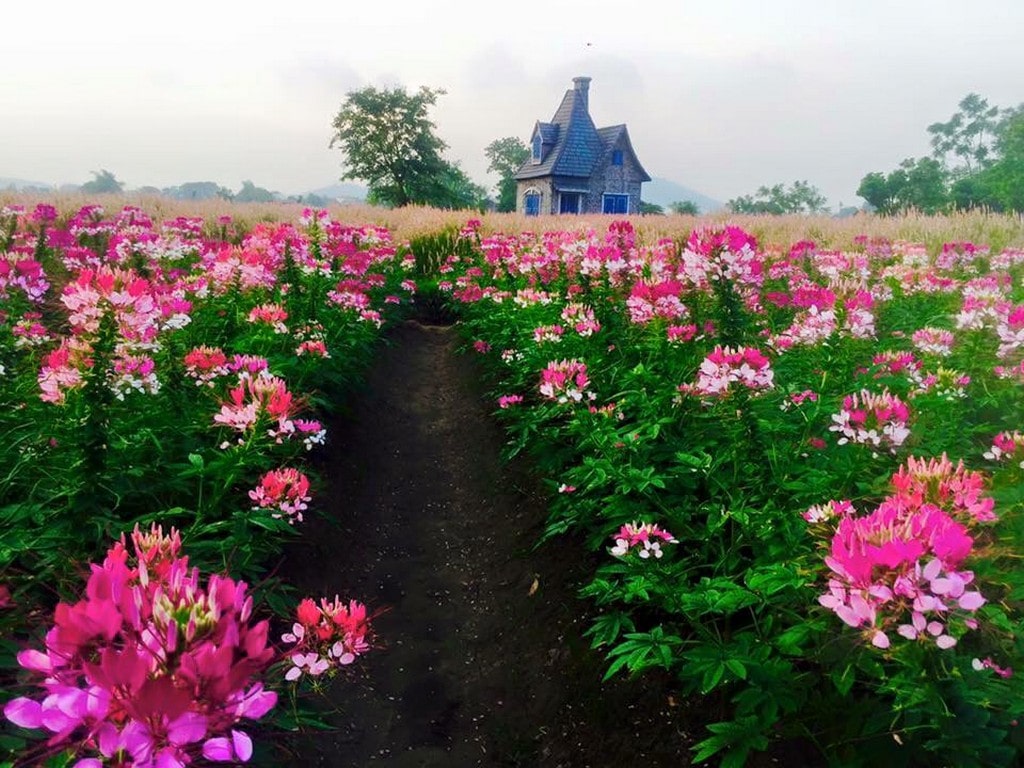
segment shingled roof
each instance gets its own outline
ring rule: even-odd
[[[550,122],[537,122],[530,140],[539,133],[541,137],[543,154],[540,163],[535,163],[531,155],[514,176],[518,181],[546,176],[590,177],[598,163],[627,129],[623,124],[598,130],[589,114],[588,103],[588,87],[590,78],[579,77],[574,79],[575,88],[568,90]],[[626,132],[626,142],[635,160],[636,156]],[[643,171],[647,181],[651,178]]]
[[[598,129],[598,134],[605,148],[609,149],[620,143],[629,151],[636,166],[642,175],[644,181],[651,181],[651,178],[643,168],[632,146],[625,123]]]

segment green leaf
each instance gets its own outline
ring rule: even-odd
[[[856,680],[856,675],[852,664],[848,664],[843,670],[835,669],[830,674],[830,678],[838,692],[844,697],[849,694]]]

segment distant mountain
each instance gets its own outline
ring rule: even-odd
[[[668,213],[668,206],[673,202],[678,201],[682,202],[689,201],[697,205],[701,213],[708,213],[725,207],[723,203],[670,180],[654,177],[651,182],[644,183],[641,196],[643,201],[663,206]]]
[[[365,201],[367,193],[367,188],[362,185],[350,183],[338,183],[312,190],[308,193],[332,200],[338,200],[344,202],[360,202]]]
[[[23,179],[10,177],[0,177],[0,190],[7,189],[11,189],[20,190],[28,188],[33,189],[53,189],[54,185],[45,182],[31,181]]]

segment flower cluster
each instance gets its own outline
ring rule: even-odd
[[[261,424],[268,424],[267,434],[278,443],[297,435],[302,437],[308,450],[314,444],[322,443],[325,433],[319,422],[294,419],[299,407],[283,379],[262,372],[258,375],[241,377],[236,386],[229,390],[227,402],[222,403],[220,411],[213,417],[214,423],[223,425],[241,433],[251,433]],[[244,442],[244,438],[239,438],[239,442]]]
[[[688,315],[688,310],[679,297],[684,286],[677,280],[666,280],[652,285],[642,282],[635,283],[626,304],[631,322],[635,324],[646,324],[656,318],[660,318],[672,321],[683,318]]]
[[[249,491],[249,498],[255,503],[253,510],[269,509],[274,510],[271,514],[274,519],[286,518],[290,524],[303,521],[303,511],[307,509],[311,497],[309,493],[309,481],[305,474],[293,468],[281,468],[264,473],[257,487]]]
[[[544,397],[561,403],[582,401],[584,398],[592,400],[596,396],[586,389],[590,383],[587,373],[587,366],[579,360],[570,360],[552,361],[541,373],[539,391]]]
[[[87,357],[87,350],[73,340],[63,340],[60,346],[45,356],[37,380],[41,391],[40,400],[55,404],[63,404],[68,390],[80,388],[86,383],[81,370],[90,366],[92,361]]]
[[[583,304],[570,302],[566,305],[561,314],[561,319],[570,326],[580,337],[588,337],[599,331],[601,327],[595,316],[594,310],[590,307]]]
[[[991,505],[978,494],[979,477],[951,464],[945,457],[933,461],[909,460],[892,479],[895,491],[869,514],[857,517],[850,511],[840,516],[825,561],[830,571],[828,591],[819,597],[819,604],[831,610],[849,626],[863,629],[874,647],[890,648],[889,630],[907,639],[931,641],[944,650],[957,644],[957,626],[972,630],[978,626],[973,614],[987,601],[979,591],[970,588],[975,574],[961,567],[973,550],[974,541],[967,526],[955,518],[963,514],[971,525],[991,518]],[[986,510],[978,515],[971,507]]]
[[[954,342],[954,336],[952,332],[941,328],[926,327],[913,332],[911,339],[913,344],[917,350],[924,354],[932,354],[938,356],[949,356],[952,352],[952,346]]]
[[[207,346],[200,346],[193,349],[185,355],[184,360],[187,375],[195,380],[196,386],[204,386],[212,387],[216,378],[229,374],[227,357],[221,349]]]
[[[984,495],[984,478],[980,472],[967,470],[961,460],[954,466],[944,452],[940,458],[920,459],[910,456],[892,477],[892,484],[902,498],[914,505],[929,503],[937,505],[970,523],[994,522],[997,518],[993,511],[995,502],[992,497]]]
[[[44,677],[39,697],[16,697],[3,710],[8,720],[22,727],[49,731],[48,747],[60,750],[71,747],[83,757],[74,764],[80,768],[95,768],[106,764],[139,768],[179,768],[201,756],[214,761],[248,760],[252,753],[252,739],[237,727],[242,719],[258,720],[276,704],[277,694],[265,690],[256,678],[271,662],[275,653],[267,644],[269,623],[251,623],[252,600],[244,583],[213,575],[203,587],[198,570],[189,566],[176,531],[167,536],[156,526],[146,534],[136,528],[131,538],[131,553],[124,537],[109,550],[102,564],[93,566],[83,598],[75,604],[59,603],[43,650],[25,650],[18,654],[19,665]]]
[[[1010,432],[1006,431],[996,435],[993,439],[991,448],[983,454],[985,458],[996,462],[1009,461],[1019,461],[1019,466],[1024,470],[1024,433],[1017,431]]]
[[[249,323],[269,325],[273,329],[275,333],[281,334],[288,333],[288,329],[285,322],[288,318],[288,313],[280,304],[272,303],[266,303],[254,307],[249,313],[247,318]]]
[[[909,419],[909,408],[897,397],[886,390],[878,395],[867,390],[844,397],[840,412],[832,415],[833,424],[828,429],[840,435],[838,442],[841,446],[851,442],[878,447],[886,446],[893,451],[904,443],[910,432],[907,423]]]
[[[560,325],[544,325],[536,327],[533,331],[533,341],[538,344],[547,343],[556,343],[561,341],[564,334],[564,328]]]
[[[772,388],[774,375],[767,357],[756,348],[742,347],[736,350],[718,345],[700,364],[697,382],[691,385],[684,384],[678,388],[681,392],[700,396],[723,397],[729,394],[734,384],[755,392],[763,391]]]
[[[298,680],[305,674],[316,677],[353,663],[357,657],[369,650],[370,625],[366,606],[354,600],[344,603],[336,596],[332,602],[322,598],[319,605],[309,598],[302,600],[297,608],[296,619],[291,631],[282,635],[282,641],[293,645],[288,655],[291,665],[284,677],[290,681]]]
[[[610,537],[616,542],[609,552],[616,557],[623,557],[631,552],[635,552],[640,559],[648,559],[652,557],[659,559],[663,556],[662,543],[674,544],[678,542],[670,532],[660,528],[657,524],[632,522],[623,525],[618,532]]]

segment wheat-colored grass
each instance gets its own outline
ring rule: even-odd
[[[448,228],[462,226],[470,219],[480,219],[482,233],[592,229],[602,232],[613,219],[629,218],[646,243],[661,237],[684,238],[696,227],[734,224],[756,235],[762,244],[785,247],[801,239],[814,240],[820,247],[849,248],[858,235],[925,243],[932,253],[945,242],[964,241],[985,244],[997,251],[1007,247],[1024,248],[1024,215],[975,211],[933,216],[912,213],[888,218],[864,213],[838,220],[827,216],[754,216],[723,213],[706,216],[658,215],[637,216],[575,215],[527,217],[516,213],[479,213],[475,211],[454,211],[415,206],[393,209],[362,205],[329,205],[332,218],[347,224],[386,226],[402,241]],[[200,216],[209,221],[228,215],[247,228],[261,221],[297,221],[306,206],[295,203],[234,203],[222,200],[192,202],[145,195],[91,195],[55,193],[43,196],[0,191],[0,205],[15,202],[29,207],[39,202],[51,203],[65,215],[88,203],[99,203],[110,213],[127,204],[138,205],[158,220],[180,216]]]

